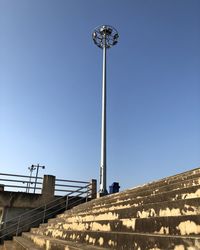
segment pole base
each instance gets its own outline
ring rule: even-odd
[[[102,191],[100,190],[97,194],[97,198],[98,198],[108,195],[108,191],[106,190]]]

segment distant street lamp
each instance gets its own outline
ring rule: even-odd
[[[101,138],[101,154],[100,173],[100,188],[99,192],[100,196],[106,195],[108,193],[106,187],[106,50],[117,44],[119,36],[119,35],[116,29],[111,26],[107,25],[104,25],[97,27],[92,34],[92,37],[94,42],[99,48],[103,49],[103,69],[102,90],[102,117]]]

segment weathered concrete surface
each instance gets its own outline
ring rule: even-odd
[[[11,241],[5,241],[4,244],[4,250],[17,250],[17,246],[16,246],[15,242]]]
[[[42,250],[42,248],[41,247],[36,245],[31,241],[30,241],[27,239],[23,237],[14,237],[13,243],[16,250]]]
[[[44,175],[42,188],[42,192],[41,194],[37,194],[22,192],[15,192],[5,191],[0,189],[0,207],[5,207],[30,208],[34,208],[39,206],[47,202],[57,198],[54,194],[55,184],[55,176],[49,175]]]
[[[134,233],[116,232],[101,232],[103,231],[96,232],[92,232],[88,231],[88,232],[77,231],[73,232],[74,231],[69,231],[65,239],[61,240],[76,242],[84,244],[82,245],[88,244],[88,246],[96,246],[101,247],[105,250],[105,249],[136,250],[178,250],[199,250],[200,246],[198,237],[188,237],[171,236],[155,234]],[[26,233],[30,235],[30,239],[36,243],[34,244],[38,244],[36,238],[44,239],[46,238],[50,239],[61,239],[57,236],[58,237],[50,237],[34,234]],[[46,246],[44,244],[44,249]],[[77,249],[82,249],[81,247]]]
[[[34,208],[44,203],[44,196],[43,198],[41,194],[23,193],[24,192],[15,192],[5,191],[0,193],[0,207],[8,207],[29,208]]]
[[[85,243],[79,244],[81,243],[69,241],[58,239],[47,237],[45,236],[33,235],[30,233],[23,233],[23,238],[28,239],[33,242],[34,242],[36,246],[39,246],[43,248],[41,249],[52,250],[92,250],[102,250],[102,248],[103,247],[100,247],[89,245]],[[105,250],[108,248],[103,248]]]
[[[36,247],[40,247],[47,250],[86,249],[94,249],[139,250],[165,250],[169,249],[178,250],[200,250],[200,169],[195,169],[184,173],[169,177],[119,193],[94,200],[86,204],[80,205],[60,215],[37,228],[32,228],[30,233],[23,233],[23,237],[35,244]]]

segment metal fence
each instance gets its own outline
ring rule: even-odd
[[[41,193],[42,186],[43,182],[43,178],[41,177],[28,176],[24,175],[10,174],[0,173],[0,185],[3,186],[5,191],[11,191],[31,193]]]
[[[23,175],[10,174],[0,173],[0,185],[3,186],[5,192],[6,191],[24,192],[27,193],[36,193],[41,194],[42,191],[43,179],[42,177],[29,176]],[[68,193],[75,192],[75,190],[77,194],[81,194],[82,190],[85,186],[90,184],[90,182],[83,181],[79,181],[60,179],[55,179],[55,190],[54,195],[61,196],[67,195]]]
[[[82,181],[77,181],[61,179],[56,179],[55,182],[55,194],[58,195],[62,195],[62,196],[67,193],[76,192],[80,194],[84,191],[81,189],[84,189],[88,184],[88,189],[89,187],[90,182]],[[80,191],[77,191],[78,190]]]

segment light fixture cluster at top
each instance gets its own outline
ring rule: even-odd
[[[115,45],[116,45],[118,41],[119,35],[117,31],[114,27],[107,25],[97,26],[92,34],[92,37],[94,42],[98,47],[103,48],[110,48]]]

